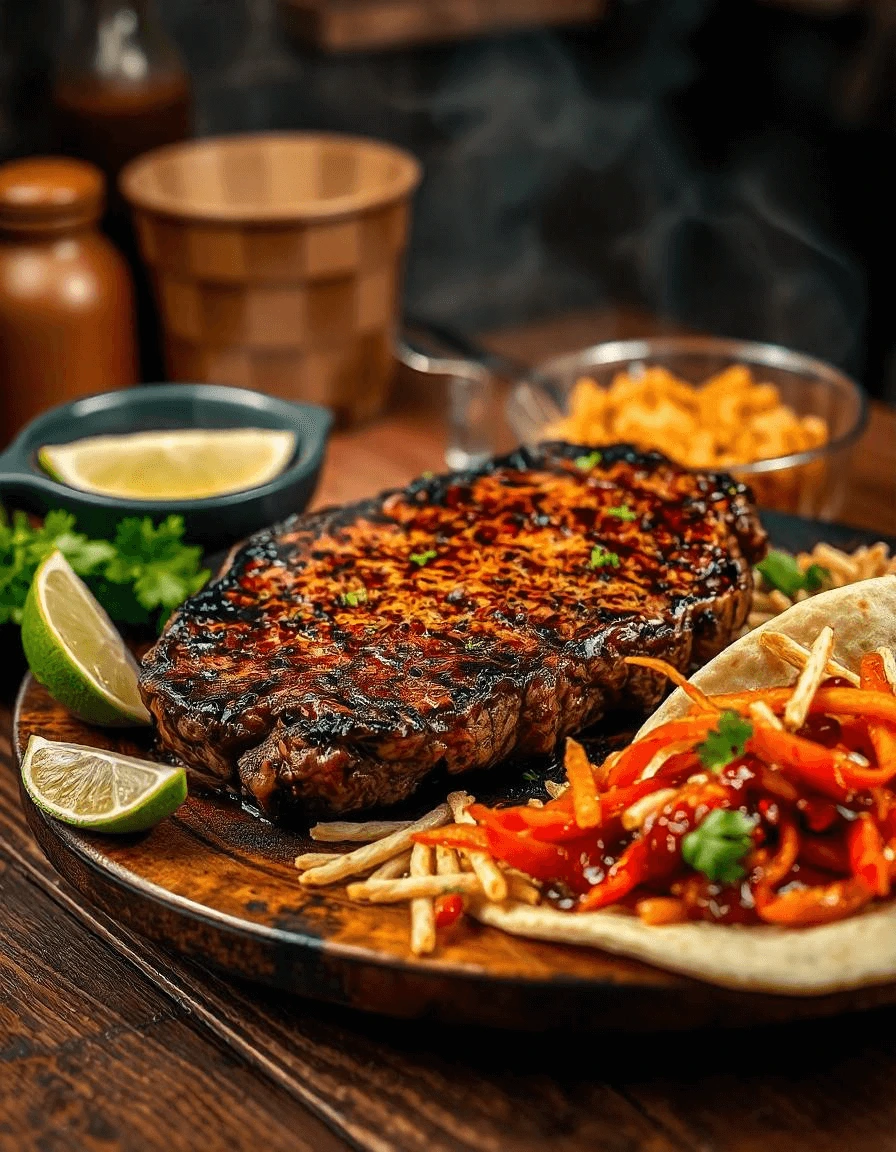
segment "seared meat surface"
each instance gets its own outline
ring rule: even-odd
[[[474,471],[420,479],[407,488],[352,505],[301,515],[252,537],[233,552],[218,577],[177,612],[144,662],[140,686],[164,742],[206,787],[237,792],[275,820],[298,813],[341,812],[402,800],[436,767],[455,773],[491,766],[513,753],[534,756],[617,708],[650,710],[664,692],[661,677],[623,663],[625,655],[659,655],[683,670],[719,651],[742,625],[749,607],[752,563],[764,553],[765,539],[745,488],[726,475],[688,473],[656,454],[619,446],[596,452],[565,444],[550,444],[494,460]]]

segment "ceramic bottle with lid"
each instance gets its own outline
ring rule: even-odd
[[[104,174],[85,162],[58,156],[14,161],[0,166],[0,445],[4,444],[31,418],[47,408],[78,396],[132,385],[137,381],[132,282],[126,261],[97,228],[104,202]]]

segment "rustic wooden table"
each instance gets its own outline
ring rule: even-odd
[[[350,1148],[410,1152],[542,1152],[635,1152],[885,1152],[896,1147],[896,1013],[892,1010],[747,1034],[570,1037],[503,1035],[366,1017],[221,979],[207,969],[162,952],[84,906],[45,863],[22,818],[9,739],[11,697],[7,691],[0,723],[0,1148],[4,1152],[180,1152],[253,1149],[334,1152]],[[441,465],[445,439],[436,387],[428,397],[399,400],[394,411],[371,427],[334,437],[317,502],[358,497]],[[896,532],[896,412],[876,406],[856,463],[844,520],[883,532]],[[648,331],[651,322],[582,316],[494,338],[494,346],[532,360],[603,338]]]

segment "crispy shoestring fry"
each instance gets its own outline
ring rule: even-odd
[[[621,818],[624,829],[633,831],[641,827],[649,816],[660,809],[669,800],[676,795],[677,789],[666,787],[641,798],[624,811]]]
[[[442,875],[446,875],[457,874],[460,870],[458,854],[454,849],[443,845],[437,845],[435,850],[436,852],[436,873]]]
[[[410,904],[411,924],[411,950],[416,956],[432,952],[435,947],[436,939],[434,907],[432,898],[423,896],[412,899]],[[433,857],[432,848],[415,842],[411,852],[409,871],[412,878],[422,878],[431,876],[433,871]]]
[[[833,630],[828,626],[824,626],[813,643],[806,663],[799,676],[791,697],[784,710],[784,727],[796,732],[804,724],[814,697],[825,677],[827,665],[833,651],[834,637]]]
[[[393,833],[381,840],[337,857],[331,862],[304,872],[299,881],[304,886],[324,886],[359,874],[386,861],[412,847],[414,834],[432,828],[439,827],[449,822],[450,816],[447,804],[443,804],[401,831]]]
[[[380,840],[393,833],[404,830],[410,826],[411,821],[373,821],[359,823],[343,822],[318,823],[309,830],[311,838],[319,842],[354,842],[365,843]]]
[[[411,851],[405,851],[382,864],[371,873],[369,879],[392,879],[401,877],[407,874],[410,865]]]
[[[799,568],[804,573],[813,566],[823,568],[831,575],[823,577],[818,588],[811,593],[805,588],[799,589],[792,599],[778,589],[771,587],[758,569],[754,570],[754,588],[750,613],[742,634],[770,621],[797,602],[810,598],[815,592],[850,584],[860,580],[896,573],[896,557],[892,557],[888,545],[882,541],[869,546],[861,546],[851,554],[827,544],[819,544],[810,552],[799,553],[794,557]]]
[[[490,900],[501,902],[507,898],[508,890],[506,878],[488,853],[479,851],[464,852],[481,883],[483,891]],[[475,820],[466,810],[473,801],[473,797],[464,792],[459,791],[449,794],[447,801],[456,823],[461,824],[475,824]]]
[[[387,880],[368,880],[349,884],[346,890],[350,899],[376,903],[398,903],[413,899],[456,893],[462,895],[482,895],[482,885],[475,873],[461,873],[453,875],[425,875]]]
[[[768,630],[758,637],[763,647],[790,665],[801,670],[806,667],[811,651],[783,633]],[[824,671],[827,676],[844,678],[858,688],[860,681],[858,675],[832,658],[827,661]]]
[[[311,851],[297,856],[294,861],[294,865],[298,870],[303,871],[318,867],[329,863],[339,858],[341,854],[329,852],[319,852]]]
[[[779,731],[784,731],[784,726],[782,722],[765,701],[755,701],[749,705],[748,711],[753,720],[771,727]]]
[[[688,751],[693,747],[693,741],[679,741],[667,745],[658,749],[640,774],[639,779],[646,780],[655,776],[661,769],[666,762],[675,756]]]

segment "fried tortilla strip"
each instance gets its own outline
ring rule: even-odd
[[[348,885],[346,890],[350,899],[375,903],[398,903],[424,897],[430,898],[445,894],[482,895],[482,886],[478,877],[473,872],[450,875],[426,875],[388,880],[371,879]]]
[[[755,701],[749,705],[749,711],[751,718],[777,730],[781,731],[785,728],[780,719],[772,710],[765,701]]]
[[[433,901],[431,897],[418,897],[411,900],[410,906],[411,922],[411,937],[410,944],[412,952],[417,956],[433,952],[436,942],[435,917]],[[411,852],[409,869],[411,877],[430,877],[433,871],[433,853],[430,847],[420,844],[414,844]]]
[[[760,642],[764,648],[795,668],[803,670],[809,658],[810,650],[782,633],[771,631],[760,633]],[[835,659],[830,659],[825,668],[825,675],[843,677],[856,687],[860,685],[859,676]]]
[[[338,822],[318,823],[311,828],[309,833],[312,839],[319,842],[353,842],[366,843],[379,840],[396,832],[403,831],[411,825],[412,821],[373,821],[369,822]]]
[[[475,873],[481,882],[483,890],[490,900],[501,901],[507,898],[508,890],[506,878],[487,852],[471,851],[466,853]],[[456,823],[463,824],[475,824],[474,820],[466,810],[475,799],[467,793],[458,791],[449,794],[447,801]]]
[[[824,625],[812,645],[808,659],[799,676],[792,695],[785,708],[783,721],[786,728],[794,732],[804,724],[814,697],[826,675],[826,669],[832,653],[834,644],[834,634],[830,625]]]
[[[404,851],[413,848],[413,834],[448,823],[450,818],[448,806],[443,803],[413,824],[378,841],[337,857],[331,862],[305,872],[300,878],[300,884],[307,886],[321,886],[328,885],[358,874],[381,864]]]

